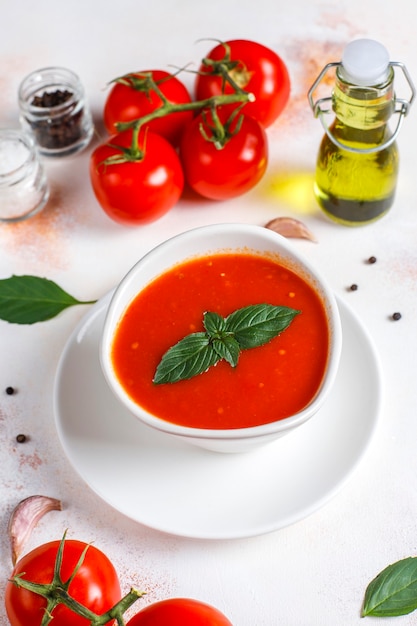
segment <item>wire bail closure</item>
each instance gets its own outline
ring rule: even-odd
[[[393,133],[383,144],[368,149],[355,148],[342,143],[333,135],[325,119],[325,116],[332,113],[332,96],[324,97],[314,101],[313,95],[318,86],[330,69],[341,66],[341,62],[333,62],[327,64],[320,73],[308,92],[308,98],[310,105],[315,117],[320,119],[322,125],[328,137],[337,147],[350,152],[365,154],[375,153],[388,147],[396,140],[402,125],[404,118],[409,112],[412,103],[416,95],[416,90],[410,75],[404,64],[400,62],[390,62],[389,66],[398,68],[402,71],[411,91],[410,99],[408,100],[395,97],[395,107],[392,115],[398,114],[398,119],[397,124]]]

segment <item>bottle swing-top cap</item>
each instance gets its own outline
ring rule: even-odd
[[[340,68],[340,75],[342,79],[352,84],[363,86],[372,86],[384,84],[390,75],[390,62],[388,52],[384,46],[378,42],[371,39],[359,39],[351,42],[345,47],[342,57]]]
[[[353,152],[362,153],[370,153],[379,151],[387,147],[395,141],[401,127],[403,119],[408,113],[417,92],[406,68],[403,63],[390,61],[388,52],[384,46],[375,40],[365,38],[352,41],[345,47],[341,61],[328,63],[322,70],[309,90],[308,99],[315,117],[319,118],[326,133],[333,143],[342,149]],[[394,77],[393,68],[401,70],[410,88],[410,96],[408,100],[395,97],[394,103],[395,107],[393,113],[398,115],[397,125],[392,134],[383,145],[362,149],[339,142],[333,135],[325,119],[326,115],[333,112],[333,99],[332,95],[315,100],[314,95],[320,83],[328,71],[337,68],[337,74],[340,79],[354,86],[372,88],[376,90],[387,88],[389,78]]]

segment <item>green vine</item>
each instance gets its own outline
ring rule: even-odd
[[[80,616],[89,620],[91,626],[102,626],[116,619],[118,626],[125,626],[125,621],[123,615],[137,600],[146,594],[133,588],[124,597],[106,612],[101,615],[95,613],[73,598],[69,592],[69,588],[72,582],[83,563],[87,551],[89,547],[88,544],[83,551],[70,577],[64,582],[61,577],[61,569],[66,533],[65,533],[60,543],[55,562],[53,577],[51,583],[38,583],[26,580],[22,578],[23,574],[14,576],[10,581],[18,587],[19,587],[41,596],[46,600],[46,605],[43,617],[41,622],[41,626],[47,626],[53,618],[53,611],[59,604],[63,604],[70,610]]]
[[[241,65],[239,61],[231,61],[230,56],[230,50],[225,43],[225,54],[222,60],[203,59],[202,63],[205,67],[209,67],[212,74],[221,76],[223,83],[223,91],[226,82],[233,88],[233,93],[217,95],[206,99],[193,101],[188,103],[174,104],[169,101],[158,85],[168,79],[157,81],[153,78],[152,72],[148,72],[133,74],[131,73],[116,79],[112,82],[120,83],[143,92],[148,95],[153,91],[160,99],[163,104],[148,114],[128,122],[121,122],[116,124],[117,131],[121,132],[131,129],[133,130],[130,148],[112,145],[121,152],[105,160],[106,165],[131,161],[139,161],[143,159],[145,151],[139,147],[139,135],[141,128],[153,120],[171,114],[189,111],[195,111],[202,112],[204,123],[200,124],[200,131],[205,140],[212,142],[216,149],[222,149],[233,136],[239,132],[243,119],[240,113],[246,104],[255,100],[255,96],[240,87],[235,77],[246,70],[240,69],[237,73],[236,68]],[[222,123],[217,112],[218,107],[232,104],[238,105],[226,121]],[[207,111],[211,113],[212,124],[208,124]],[[211,132],[208,134],[206,128]]]

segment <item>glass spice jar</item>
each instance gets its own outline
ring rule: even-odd
[[[36,147],[31,137],[20,130],[0,130],[0,222],[15,222],[24,220],[38,213],[46,204],[49,197],[49,189],[43,167],[39,160]]]
[[[48,67],[33,72],[26,77],[20,85],[18,93],[21,125],[31,133],[41,154],[47,156],[66,156],[80,151],[87,146],[91,139],[94,130],[91,115],[85,100],[85,96],[83,87],[78,76],[70,70],[59,67]]]

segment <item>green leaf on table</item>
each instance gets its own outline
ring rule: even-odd
[[[182,339],[164,354],[158,366],[153,380],[154,384],[171,383],[188,379],[203,373],[210,367],[216,364],[221,360],[226,360],[232,367],[236,367],[241,350],[262,346],[278,335],[289,326],[299,311],[283,306],[278,306],[267,304],[259,304],[243,307],[225,318],[216,313],[206,312],[203,317],[204,332],[193,333]]]
[[[81,304],[91,304],[96,301],[83,302],[78,300],[66,292],[54,282],[45,278],[28,275],[14,276],[0,280],[0,318],[10,323],[25,324],[31,324],[51,319],[68,307]]]
[[[362,612],[362,616],[371,616],[386,617],[406,615],[417,609],[417,557],[409,557],[390,565],[378,574],[375,579],[371,581],[366,590]]]

